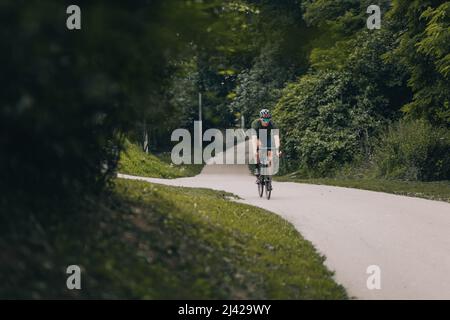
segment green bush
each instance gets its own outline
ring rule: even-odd
[[[319,72],[319,73],[302,77],[298,82],[290,85],[283,91],[283,96],[278,103],[275,112],[275,120],[281,130],[282,142],[289,165],[309,176],[321,176],[330,174],[337,168],[343,164],[351,161],[359,150],[359,144],[362,127],[357,119],[367,116],[356,107],[352,106],[346,97],[351,85],[347,74],[334,72]],[[370,123],[368,119],[364,123]]]
[[[333,71],[327,67],[321,68],[313,67],[310,74],[301,77],[299,81],[291,84],[284,90],[275,110],[275,117],[280,129],[288,165],[283,167],[281,172],[297,171],[305,177],[334,176],[351,164],[366,167],[373,152],[374,142],[387,120],[395,121],[401,116],[400,109],[408,100],[409,92],[401,88],[404,82],[404,72],[394,64],[383,59],[384,54],[392,49],[395,35],[387,29],[374,34],[362,31],[346,44],[351,50],[342,66]],[[338,53],[342,48],[337,46],[331,50],[334,56],[341,56],[342,52]],[[334,60],[331,64],[337,65],[342,63]]]
[[[450,179],[450,129],[434,127],[426,121],[420,120],[414,121],[401,121],[391,126],[387,132],[381,138],[378,146],[375,151],[374,160],[378,175],[385,178],[395,179],[428,181],[439,180],[446,180]]]

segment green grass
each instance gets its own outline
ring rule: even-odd
[[[123,298],[172,299],[347,299],[346,291],[334,282],[332,275],[323,264],[324,260],[293,226],[275,214],[250,206],[229,201],[230,194],[203,189],[185,189],[117,179],[114,193],[86,201],[73,216],[56,211],[57,219],[52,222],[35,219],[15,219],[13,224],[0,224],[0,275],[7,276],[1,280],[0,298]],[[69,291],[65,288],[66,278],[65,269],[70,263],[82,266],[82,291]],[[23,223],[20,229],[17,224],[19,220]]]
[[[305,179],[297,177],[294,172],[293,174],[277,177],[274,178],[279,181],[286,181],[311,184],[326,185],[354,188],[375,191],[383,192],[414,197],[418,197],[432,200],[436,200],[450,202],[450,181],[428,182],[408,181],[390,180],[370,178],[327,178]]]
[[[125,144],[126,150],[121,153],[119,164],[119,172],[125,174],[148,177],[159,178],[177,178],[181,177],[194,176],[200,173],[200,172],[204,165],[173,165],[171,162],[170,155],[166,154],[162,154],[158,156],[152,154],[148,154],[142,151],[140,147],[127,141]]]

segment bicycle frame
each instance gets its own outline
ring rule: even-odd
[[[272,153],[269,160],[268,152],[271,151],[275,151],[279,149],[277,148],[272,148],[262,147],[264,148],[259,148],[259,155],[260,173],[261,175],[270,176],[274,175],[278,172],[279,164],[279,160],[277,155],[272,152]],[[261,151],[265,151],[266,152],[261,152]]]
[[[266,171],[272,169],[273,159],[273,152],[269,160],[268,151],[278,150],[275,148],[259,148],[259,151],[265,151],[267,152],[262,152],[259,156],[260,173],[259,177],[258,190],[259,196],[262,197],[265,188],[266,192],[266,199],[270,200],[272,189],[272,178],[273,172]]]

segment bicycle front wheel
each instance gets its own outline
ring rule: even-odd
[[[271,196],[272,187],[271,182],[269,179],[267,182],[266,180],[266,196],[267,200],[270,200]]]
[[[258,192],[260,197],[262,197],[264,192],[264,188],[263,179],[260,179],[259,183],[258,184]]]

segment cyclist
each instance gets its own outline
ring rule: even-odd
[[[268,152],[267,155],[270,162],[272,159],[272,150],[269,149],[272,147],[272,129],[278,129],[274,122],[272,120],[271,112],[267,109],[262,109],[260,112],[260,117],[252,122],[251,128],[255,130],[257,134],[252,137],[252,142],[253,152],[255,156],[256,162],[256,167],[255,174],[257,177],[257,183],[259,182],[260,170],[259,152],[259,148],[267,148]],[[275,147],[279,155],[281,154],[280,149],[280,141],[279,134],[274,134],[273,141],[274,139]],[[267,130],[262,139],[261,138],[261,130]]]

